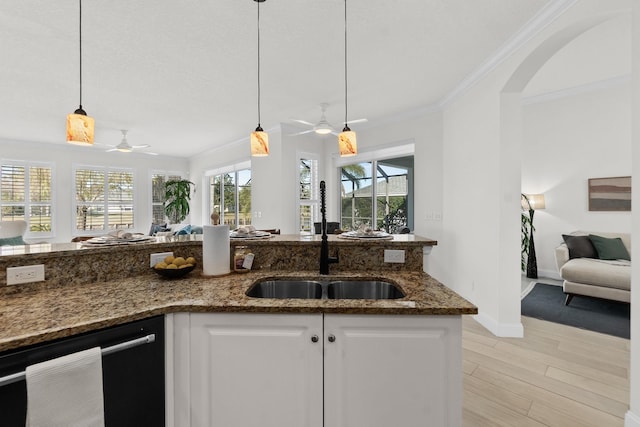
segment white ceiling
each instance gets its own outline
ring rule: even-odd
[[[117,145],[121,138],[120,129],[129,129],[128,140],[131,145],[151,144],[150,151],[172,156],[188,157],[245,137],[257,126],[256,87],[256,2],[247,0],[87,0],[83,1],[83,107],[96,121],[96,143]],[[369,118],[369,123],[351,127],[373,126],[385,117],[398,115],[437,104],[546,6],[559,0],[348,0],[349,79],[349,118]],[[66,115],[78,108],[78,0],[3,0],[0,9],[0,139],[64,144]],[[341,128],[344,118],[344,0],[269,0],[260,4],[261,24],[262,127],[268,129],[295,118],[318,122],[321,102],[330,103],[326,119]]]

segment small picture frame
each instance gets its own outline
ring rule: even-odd
[[[588,180],[588,195],[589,211],[631,211],[631,176],[624,176],[622,177],[592,178]]]

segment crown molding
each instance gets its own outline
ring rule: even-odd
[[[464,79],[450,92],[441,99],[437,104],[438,108],[443,109],[470,89],[511,55],[545,28],[554,21],[577,2],[577,0],[553,0],[544,7],[482,64]]]
[[[563,89],[530,96],[522,98],[522,105],[528,105],[547,102],[563,98],[575,96],[586,93],[595,91],[617,87],[631,83],[631,74],[627,74],[607,79],[588,83]]]

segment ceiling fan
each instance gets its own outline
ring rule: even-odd
[[[325,113],[329,105],[328,103],[320,103],[321,113],[321,117],[319,121],[315,124],[309,122],[304,120],[296,119],[291,120],[302,124],[311,127],[311,129],[291,134],[290,136],[300,135],[309,133],[314,132],[320,135],[332,134],[337,136],[339,131],[327,121]],[[355,120],[351,120],[348,122],[349,124],[356,123],[367,122],[367,119],[357,119]]]
[[[151,147],[149,144],[137,145],[130,145],[127,140],[127,134],[128,130],[121,130],[123,137],[121,142],[117,145],[110,149],[106,150],[108,152],[118,151],[127,153],[132,152],[139,149]],[[149,152],[142,152],[150,155],[158,155],[157,153]]]

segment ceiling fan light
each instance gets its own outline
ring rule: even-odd
[[[345,127],[338,137],[340,157],[346,157],[353,156],[357,154],[357,146],[356,133],[347,126]]]
[[[89,146],[93,145],[94,139],[94,131],[95,123],[93,117],[87,116],[85,111],[79,108],[74,113],[67,115],[67,121],[66,125],[67,135],[67,142],[71,144]]]
[[[259,126],[258,126],[255,131],[251,133],[250,139],[251,145],[251,155],[255,157],[261,157],[268,156],[269,154],[268,134]]]
[[[332,129],[327,125],[319,125],[314,129],[315,133],[322,135],[326,135],[331,133],[332,131]]]

